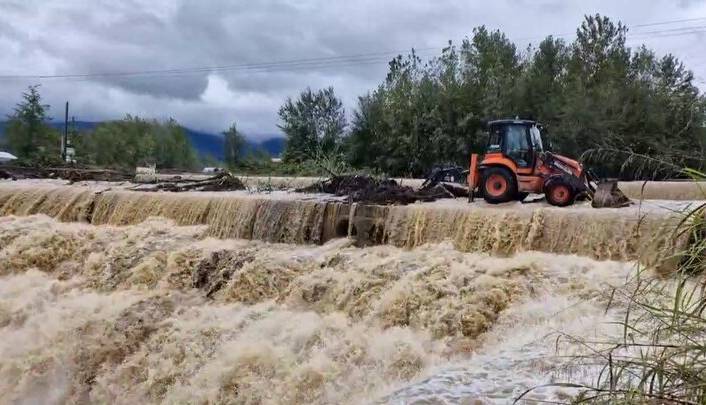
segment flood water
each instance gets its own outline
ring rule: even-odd
[[[476,400],[505,404],[528,387],[569,378],[572,368],[564,356],[582,349],[568,342],[555,350],[558,331],[589,339],[614,333],[605,323],[614,313],[604,311],[610,286],[622,284],[633,269],[633,264],[529,251],[506,258],[457,251],[450,243],[430,244],[407,250],[390,246],[355,248],[348,239],[335,239],[319,247],[209,238],[206,226],[177,226],[172,222],[154,218],[140,225],[118,227],[59,222],[44,215],[0,217],[0,359],[0,401],[24,403],[106,402],[125,403],[361,403],[458,402]],[[531,397],[544,400],[561,397],[562,390],[541,389]]]
[[[292,195],[138,193],[107,187],[28,183],[0,185],[0,403],[231,403],[254,404],[315,403],[509,403],[531,387],[523,402],[567,401],[575,391],[545,384],[561,382],[591,382],[596,370],[576,362],[588,350],[582,341],[602,341],[623,333],[612,323],[623,315],[621,304],[611,297],[612,288],[623,285],[635,273],[638,261],[672,250],[669,231],[679,217],[675,212],[689,203],[647,202],[625,209],[594,210],[583,204],[565,210],[539,205],[471,206],[454,201],[379,209],[364,214],[380,231],[377,246],[362,246],[352,228],[361,210],[330,200]]]

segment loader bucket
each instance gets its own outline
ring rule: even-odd
[[[631,205],[632,201],[618,188],[617,181],[612,180],[608,181],[605,181],[598,183],[592,198],[592,207],[597,208],[616,208],[625,207]]]

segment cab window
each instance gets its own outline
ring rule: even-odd
[[[530,133],[533,149],[537,152],[541,152],[543,151],[543,147],[541,133],[539,129],[535,126],[530,127]]]
[[[530,165],[529,153],[530,149],[528,141],[528,128],[524,125],[509,125],[506,127],[505,146],[505,153],[519,165],[517,166],[526,167]]]
[[[501,146],[502,134],[500,129],[493,129],[495,130],[490,131],[489,137],[489,141],[487,149],[489,151],[499,151],[501,150]]]

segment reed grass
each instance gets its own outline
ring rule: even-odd
[[[590,355],[577,357],[576,362],[588,367],[598,366],[599,372],[592,384],[578,384],[570,382],[556,383],[548,385],[578,390],[570,403],[641,404],[706,404],[706,271],[706,204],[700,204],[686,210],[673,235],[674,240],[688,237],[689,243],[672,259],[678,259],[678,268],[671,274],[661,274],[649,268],[639,268],[636,274],[624,285],[611,291],[608,309],[618,307],[625,313],[618,323],[622,329],[622,336],[613,340],[597,342],[586,342],[581,337],[565,336],[560,338],[588,347]],[[695,181],[704,181],[706,176],[703,172],[687,169],[681,172]],[[521,402],[524,396],[537,387],[533,387],[518,397],[515,402]]]

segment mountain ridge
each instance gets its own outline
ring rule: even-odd
[[[222,161],[224,157],[224,138],[222,134],[216,134],[204,131],[195,130],[184,126],[182,126],[192,145],[199,155],[203,157],[211,157]],[[277,135],[266,135],[262,141],[255,141],[246,136],[246,145],[244,154],[249,154],[259,150],[263,151],[273,157],[281,156],[284,149],[285,138]],[[95,129],[102,122],[84,121],[74,121],[79,133]],[[4,136],[5,128],[7,121],[0,121],[0,139]],[[63,122],[49,122],[49,125],[63,131]]]

